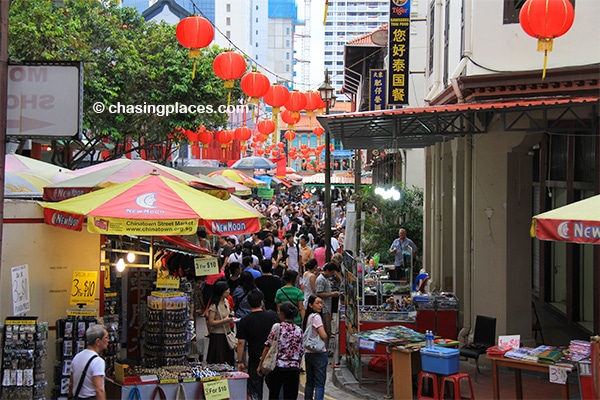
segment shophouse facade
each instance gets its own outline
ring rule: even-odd
[[[400,147],[421,147],[426,150],[423,265],[431,275],[432,289],[455,292],[461,301],[459,317],[460,339],[465,339],[478,314],[497,317],[497,334],[520,334],[524,343],[531,339],[531,305],[534,300],[555,311],[567,326],[582,337],[600,330],[600,247],[540,241],[529,236],[532,215],[600,193],[600,137],[598,112],[600,92],[600,49],[597,45],[600,35],[592,16],[600,14],[600,3],[589,0],[576,0],[574,24],[565,35],[554,40],[554,50],[549,53],[546,77],[542,79],[543,53],[536,52],[537,40],[524,33],[518,21],[520,1],[452,1],[429,1],[425,99],[423,106],[324,117],[320,120],[347,148],[380,149],[393,140]]]

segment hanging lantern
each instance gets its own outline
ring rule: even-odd
[[[263,96],[269,90],[270,84],[269,79],[264,75],[257,71],[253,71],[245,74],[242,78],[240,84],[243,92],[250,97],[249,103],[254,104],[258,104],[259,98]]]
[[[278,113],[279,115],[280,109],[288,100],[290,96],[290,92],[285,86],[278,84],[274,84],[269,87],[268,91],[264,94],[263,99],[266,104],[272,107],[272,112],[273,118],[275,120]]]
[[[240,141],[245,141],[250,139],[252,135],[252,133],[251,129],[246,126],[241,126],[234,130],[235,138]]]
[[[284,138],[289,141],[290,141],[294,140],[296,136],[296,132],[292,130],[289,130],[284,133]]]
[[[287,124],[287,128],[290,129],[295,129],[295,125],[300,119],[300,115],[298,114],[294,118],[292,111],[288,110],[289,109],[284,109],[281,113],[281,119]]]
[[[253,142],[261,143],[265,141],[266,139],[266,135],[262,134],[263,133],[259,133],[255,135],[253,139],[255,141]]]
[[[313,129],[313,133],[318,137],[320,137],[324,132],[324,128],[320,126],[318,126]]]
[[[192,80],[195,76],[197,58],[200,56],[200,49],[207,47],[211,43],[214,38],[214,29],[211,23],[206,19],[199,16],[191,16],[181,20],[177,25],[176,30],[176,38],[183,47],[190,49],[189,56],[193,60]]]
[[[307,115],[310,117],[314,116],[314,111],[318,109],[321,104],[322,100],[319,93],[314,91],[307,91],[305,94],[306,99],[306,103],[305,110],[307,111]]]
[[[564,35],[572,26],[574,19],[574,10],[570,0],[527,0],[521,9],[519,16],[520,25],[527,34],[538,39],[537,51],[544,51],[544,58],[542,76],[544,80],[546,73],[547,57],[548,51],[552,51],[553,39]]]
[[[293,90],[290,94],[290,98],[285,104],[285,108],[291,111],[293,117],[300,117],[300,111],[304,109],[306,105],[307,100],[305,94],[297,90]]]
[[[317,108],[317,114],[324,114],[326,110],[326,104],[324,100],[322,99],[320,99],[320,102]]]
[[[233,88],[234,84],[234,81],[242,76],[246,70],[246,62],[243,56],[232,51],[226,51],[216,56],[213,62],[213,70],[218,77],[224,80],[224,88]]]
[[[259,132],[264,135],[268,135],[274,132],[275,128],[275,124],[272,120],[266,119],[264,119],[260,121],[256,125]]]
[[[275,158],[279,157],[280,153],[279,150],[275,150],[275,149],[271,151],[272,157]]]
[[[286,145],[282,142],[280,142],[276,145],[281,149],[283,149],[285,146]]]
[[[229,130],[223,130],[216,132],[216,140],[221,144],[223,148],[233,140],[233,132]]]
[[[255,155],[260,156],[261,156],[265,153],[263,149],[257,148],[255,151]]]
[[[212,132],[206,130],[206,129],[203,125],[198,132],[198,138],[199,142],[203,143],[203,147],[207,148],[209,143],[210,144],[213,140],[213,136]]]

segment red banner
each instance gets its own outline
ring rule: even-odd
[[[43,201],[59,201],[75,197],[91,192],[93,190],[90,188],[61,188],[59,187],[55,188],[45,187],[43,190]]]
[[[247,218],[249,219],[229,220],[213,220],[209,221],[203,220],[201,221],[209,234],[225,236],[233,234],[238,234],[251,233],[260,231],[260,224],[258,218]]]
[[[46,224],[66,229],[78,231],[82,230],[83,221],[85,217],[83,215],[75,214],[68,213],[55,210],[48,208],[44,208],[44,220]]]
[[[600,221],[594,221],[559,220],[549,219],[536,219],[536,237],[542,240],[547,240],[586,244],[600,244]]]

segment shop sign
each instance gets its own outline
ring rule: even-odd
[[[410,27],[410,0],[390,0],[389,27],[388,50],[388,105],[404,105],[408,104],[409,76],[409,49]]]
[[[203,276],[217,274],[219,273],[218,260],[214,257],[205,257],[201,258],[194,258],[195,268],[195,276]]]
[[[258,188],[257,191],[258,198],[259,197],[263,199],[272,199],[274,195],[274,189],[262,188]]]
[[[520,335],[500,335],[498,338],[498,347],[503,349],[510,348],[519,348],[520,346]]]
[[[74,305],[81,304],[93,304],[95,299],[97,287],[98,271],[74,271],[72,281],[70,297],[70,304]]]
[[[571,372],[571,369],[554,365],[549,365],[549,380],[551,383],[562,384],[567,384],[568,373]]]
[[[84,216],[79,214],[73,214],[65,212],[54,210],[50,208],[44,208],[44,217],[45,223],[49,225],[71,230],[80,231],[82,230]]]
[[[167,274],[163,274],[159,272],[157,275],[157,282],[156,287],[158,288],[179,289],[180,287],[180,282],[179,278]]]
[[[359,337],[358,346],[361,349],[374,351],[376,348],[376,341],[360,338]]]
[[[220,380],[212,381],[203,383],[204,388],[204,392],[206,400],[219,400],[231,398],[230,397],[228,382],[225,378]]]
[[[100,217],[88,216],[88,232],[95,233],[121,235],[188,235],[197,232],[198,219],[169,220],[141,219],[129,219]]]
[[[29,285],[28,276],[28,264],[18,266],[11,268],[12,293],[13,307],[13,313],[15,316],[27,313],[30,309]]]
[[[227,220],[214,220],[208,221],[204,220],[204,225],[210,235],[222,235],[241,234],[245,233],[256,232],[260,230],[258,218],[247,218],[249,219]]]
[[[370,99],[369,110],[373,111],[376,110],[381,110],[386,108],[387,92],[387,70],[383,69],[370,69]]]

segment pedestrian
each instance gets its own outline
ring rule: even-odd
[[[273,275],[272,259],[263,259],[260,264],[262,273],[260,277],[255,279],[256,287],[264,294],[264,299],[265,309],[277,312],[277,306],[275,302],[275,297],[277,290],[283,286],[283,283],[280,277]]]
[[[206,359],[207,364],[223,363],[227,363],[232,366],[235,365],[234,351],[229,347],[226,335],[231,329],[231,324],[234,320],[231,313],[228,298],[230,291],[227,282],[223,281],[217,281],[214,286],[213,295],[211,299],[211,303],[208,309],[208,326],[210,326],[210,332],[208,349]]]
[[[305,400],[313,400],[313,391],[314,393],[314,400],[323,400],[327,371],[328,360],[326,347],[324,346],[322,351],[312,350],[305,347],[305,367],[306,371]],[[305,331],[310,328],[310,335],[315,337],[317,334],[324,343],[326,341],[327,335],[323,323],[321,313],[323,306],[323,299],[315,295],[311,295],[308,299],[306,311],[303,326]]]
[[[299,245],[295,243],[295,238],[293,234],[289,233],[285,235],[285,249],[287,265],[287,269],[295,271],[300,274],[301,257],[301,253],[299,247]]]
[[[299,310],[295,305],[290,302],[284,302],[279,305],[279,317],[282,322],[273,326],[265,343],[260,363],[257,369],[259,375],[263,375],[262,370],[262,362],[274,340],[276,330],[280,331],[277,346],[277,357],[276,366],[272,372],[267,376],[267,385],[269,389],[269,400],[278,400],[283,386],[283,399],[297,399],[298,396],[300,376],[300,365],[304,352],[303,337],[303,333],[300,327],[294,321],[299,314]]]
[[[300,262],[300,269],[299,274],[303,274],[305,270],[305,266],[308,261],[313,258],[313,251],[309,244],[309,239],[307,235],[301,235],[299,239],[300,244],[299,249],[301,259]]]
[[[286,260],[287,255],[285,252],[283,243],[275,243],[273,252],[271,258],[273,265],[273,271],[274,275],[278,276],[281,278],[284,274],[287,269],[287,265]]]
[[[321,274],[317,277],[316,284],[316,295],[323,299],[323,306],[322,313],[324,325],[327,336],[325,343],[327,349],[329,344],[329,339],[332,334],[331,326],[332,314],[331,301],[333,297],[339,297],[340,293],[337,291],[332,291],[330,279],[333,275],[337,267],[331,262],[325,265]]]
[[[321,268],[325,265],[326,261],[326,254],[325,239],[323,238],[318,238],[317,241],[318,245],[316,249],[314,249],[313,254],[314,259],[316,259],[318,264],[318,267]]]
[[[306,309],[308,300],[310,296],[316,293],[316,281],[318,273],[318,265],[316,259],[312,258],[306,264],[306,270],[302,278],[301,284],[304,294],[304,305]]]
[[[251,312],[251,308],[248,302],[247,296],[252,290],[256,289],[255,281],[253,275],[249,271],[245,270],[240,274],[238,287],[234,291],[232,295],[234,303],[234,313],[237,318],[242,318]]]
[[[299,315],[295,316],[294,322],[299,326],[301,326],[305,311],[304,304],[304,295],[302,290],[294,285],[298,278],[298,273],[295,271],[289,270],[283,275],[284,286],[277,291],[275,297],[275,303],[280,304],[284,302],[290,302],[299,309]]]
[[[69,387],[70,398],[81,399],[87,399],[106,400],[106,396],[104,384],[105,370],[105,361],[99,355],[108,348],[109,338],[108,332],[104,326],[99,324],[96,324],[89,327],[85,333],[87,347],[73,358],[71,366],[71,375]]]
[[[255,279],[261,276],[261,272],[258,271],[255,267],[255,265],[258,265],[258,261],[256,261],[252,255],[247,255],[242,258],[243,270],[243,272],[249,272]]]
[[[408,278],[405,273],[405,268],[409,268],[411,265],[405,266],[404,261],[404,253],[407,252],[413,260],[417,251],[417,247],[413,241],[407,237],[406,230],[402,228],[399,231],[399,237],[394,240],[389,249],[390,253],[395,255],[394,264],[394,270],[390,270],[390,280],[398,280],[401,278]]]
[[[263,385],[264,377],[258,374],[258,368],[261,356],[264,348],[264,344],[273,325],[280,320],[276,312],[268,310],[263,310],[264,302],[264,297],[260,290],[254,289],[248,295],[248,302],[251,308],[251,312],[240,320],[237,325],[237,336],[238,340],[237,355],[238,353],[237,367],[238,371],[247,372],[249,376],[247,387],[248,396],[252,400],[262,400],[263,396]],[[246,343],[247,349],[248,359],[246,360],[241,357]]]

